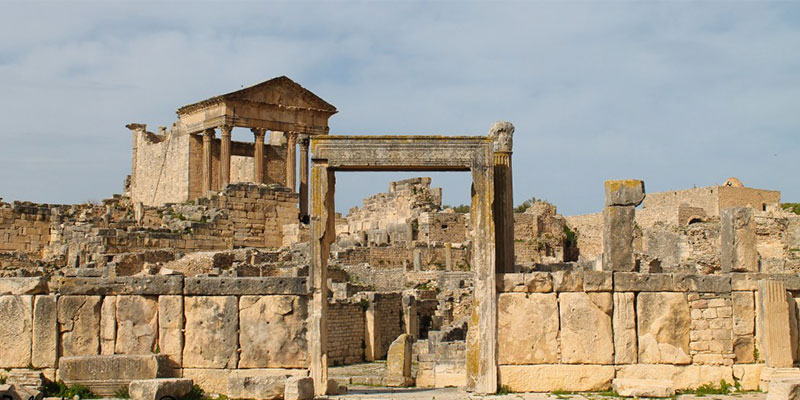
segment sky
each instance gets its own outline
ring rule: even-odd
[[[515,203],[534,197],[553,202],[564,215],[598,212],[603,207],[603,182],[610,179],[643,178],[648,193],[721,184],[729,177],[736,176],[747,186],[782,191],[783,202],[800,200],[800,4],[784,2],[355,2],[4,2],[0,38],[0,194],[4,201],[21,200],[54,203],[72,203],[103,199],[122,191],[124,177],[130,173],[130,122],[147,123],[150,130],[173,124],[178,107],[285,74],[338,108],[339,112],[330,119],[331,134],[415,134],[486,135],[493,122],[506,119],[515,125],[513,167]],[[349,173],[337,173],[336,209],[343,212],[371,194],[388,190],[389,181],[421,175],[417,173]],[[433,185],[443,187],[445,204],[469,203],[468,173],[432,173]]]

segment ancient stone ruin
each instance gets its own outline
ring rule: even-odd
[[[535,202],[520,213],[513,208],[512,165],[513,124],[496,122],[485,136],[331,136],[327,122],[337,109],[284,76],[251,87],[182,107],[172,128],[149,133],[144,124],[128,124],[133,136],[131,173],[121,193],[96,204],[67,205],[0,202],[0,358],[0,392],[16,398],[38,397],[53,382],[85,385],[96,395],[115,396],[123,388],[135,399],[180,398],[198,386],[207,393],[250,399],[301,399],[341,393],[354,386],[462,387],[473,393],[613,390],[624,396],[672,396],[677,391],[726,382],[747,390],[793,393],[800,374],[800,216],[780,208],[780,192],[746,187],[735,177],[718,186],[647,194],[641,180],[607,180],[602,213],[564,217],[548,202]],[[352,171],[469,171],[472,178],[470,207],[449,208],[442,204],[442,191],[426,176],[390,183],[343,216],[335,212],[335,177]],[[251,129],[253,143],[231,141],[233,128]]]

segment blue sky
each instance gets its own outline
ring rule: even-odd
[[[735,175],[748,186],[781,190],[785,201],[800,201],[800,7],[797,3],[726,2],[324,2],[178,2],[4,2],[0,34],[0,144],[0,198],[67,203],[104,198],[119,192],[130,167],[130,135],[125,123],[146,122],[151,129],[172,123],[180,106],[284,74],[338,107],[339,113],[330,119],[333,134],[486,134],[494,120],[508,120],[515,124],[514,185],[516,203],[533,196],[551,201],[566,215],[599,211],[602,207],[604,179],[642,178],[650,192],[718,184]],[[337,209],[345,211],[366,196],[387,189],[389,181],[416,174],[337,174]],[[444,187],[446,204],[468,203],[469,176],[465,173],[432,174],[435,185]]]

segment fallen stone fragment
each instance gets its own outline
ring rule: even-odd
[[[166,398],[178,399],[191,392],[193,384],[192,379],[174,378],[168,379],[158,379],[138,380],[132,381],[129,385],[129,392],[131,400],[160,400]]]
[[[630,378],[615,378],[612,383],[613,390],[621,396],[628,397],[670,397],[675,395],[675,390],[673,382],[669,380],[634,379]]]

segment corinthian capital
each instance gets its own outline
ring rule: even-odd
[[[490,130],[489,136],[494,142],[494,152],[511,152],[513,144],[513,136],[515,128],[510,122],[502,121],[498,121],[493,124]]]

